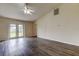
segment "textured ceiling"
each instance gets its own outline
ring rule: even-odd
[[[25,13],[23,12],[24,4],[22,3],[0,3],[0,16],[5,17],[16,19],[26,21],[32,21],[36,20],[42,16],[50,11],[51,9],[56,7],[60,5],[61,4],[53,3],[29,3],[29,8],[33,9],[34,11],[32,14],[32,15],[23,14]]]

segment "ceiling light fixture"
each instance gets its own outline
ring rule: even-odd
[[[24,9],[24,13],[26,14],[30,14],[31,16],[32,12],[34,12],[34,10],[30,9],[27,2],[26,4],[25,2]]]

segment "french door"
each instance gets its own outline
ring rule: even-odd
[[[23,24],[17,24],[19,25],[15,24],[10,24],[9,31],[9,38],[14,38],[23,37],[24,35],[24,28]]]

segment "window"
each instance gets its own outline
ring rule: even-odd
[[[18,35],[19,37],[23,36],[23,25],[19,24],[18,27]]]
[[[10,24],[10,38],[12,38],[16,37],[16,24]]]
[[[10,24],[9,33],[9,37],[12,38],[23,37],[24,36],[24,32],[23,25],[22,24],[16,25],[18,24]]]

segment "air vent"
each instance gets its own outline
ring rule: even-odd
[[[59,8],[55,8],[57,9],[54,9],[54,15],[58,15],[59,13]]]

